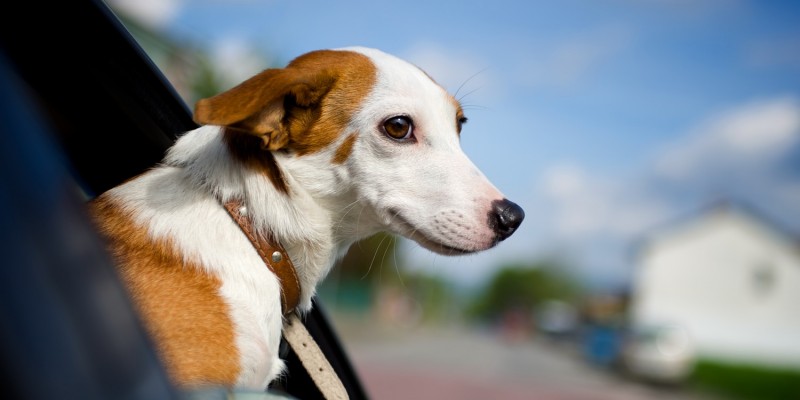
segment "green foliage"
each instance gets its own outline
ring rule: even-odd
[[[223,85],[224,80],[220,73],[212,64],[207,54],[199,51],[195,53],[195,61],[189,80],[189,89],[191,98],[188,101],[189,104],[194,104],[197,100],[217,95],[227,88]]]
[[[352,245],[346,254],[332,269],[328,277],[323,281],[318,290],[320,296],[326,304],[351,311],[366,312],[375,303],[375,295],[379,285],[393,284],[401,279],[398,267],[403,262],[396,248],[398,238],[389,234],[381,233],[359,241]]]
[[[452,305],[454,305],[455,297],[451,287],[440,277],[419,273],[407,274],[403,276],[403,285],[409,290],[411,295],[418,303],[421,307],[422,316],[422,320],[427,322],[434,321],[440,321],[447,318],[447,314]]]
[[[472,318],[485,321],[492,321],[506,311],[515,310],[531,313],[544,301],[554,299],[572,301],[579,294],[578,286],[562,272],[562,268],[558,264],[551,262],[540,262],[532,264],[518,264],[506,265],[500,269],[467,309],[467,315]]]
[[[727,399],[736,400],[780,400],[800,398],[800,370],[783,369],[750,365],[740,365],[716,361],[702,360],[696,364],[691,380],[692,384],[702,389],[716,392]]]
[[[346,280],[371,281],[396,279],[398,275],[397,267],[404,264],[397,247],[398,239],[393,235],[385,233],[379,233],[356,243],[351,246],[347,253],[334,268],[341,279]]]

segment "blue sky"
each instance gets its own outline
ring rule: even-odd
[[[309,50],[357,45],[376,47],[418,64],[463,101],[470,119],[461,139],[465,151],[502,192],[525,209],[527,217],[517,234],[496,248],[479,255],[451,258],[434,255],[411,244],[403,244],[414,266],[465,284],[480,282],[501,262],[555,256],[566,259],[581,275],[594,282],[623,282],[632,267],[629,248],[652,228],[705,206],[711,200],[730,198],[753,205],[794,234],[800,233],[800,2],[723,0],[416,1],[318,1],[108,0],[113,7],[131,11],[171,37],[205,47],[217,55],[216,64],[230,72],[230,85],[266,67],[285,64],[288,60]]]

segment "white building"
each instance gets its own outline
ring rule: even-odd
[[[675,326],[686,333],[698,357],[723,361],[780,366],[800,367],[800,249],[796,240],[748,210],[728,204],[720,204],[684,222],[659,231],[649,238],[637,254],[635,275],[632,286],[630,316],[633,326]]]

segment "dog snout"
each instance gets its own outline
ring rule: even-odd
[[[492,209],[489,216],[489,223],[497,236],[497,241],[501,241],[511,236],[521,224],[524,218],[524,210],[517,204],[506,199],[497,200],[492,203]]]

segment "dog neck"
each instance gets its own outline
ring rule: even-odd
[[[280,283],[282,315],[287,316],[293,313],[298,306],[301,288],[294,265],[282,245],[271,236],[256,233],[252,228],[252,222],[248,215],[247,208],[239,200],[235,199],[222,203],[224,207],[246,236],[258,253],[267,268],[276,275]]]
[[[285,248],[294,263],[301,286],[300,310],[308,310],[317,285],[327,274],[332,266],[346,251],[353,242],[378,231],[367,224],[359,224],[359,217],[363,212],[355,200],[352,188],[346,183],[344,168],[322,168],[321,163],[331,161],[328,154],[313,154],[296,157],[290,154],[273,153],[272,167],[252,163],[233,152],[220,127],[204,126],[186,133],[170,150],[165,159],[165,165],[181,168],[192,186],[199,187],[210,196],[222,202],[240,198],[247,206],[249,216],[256,231],[276,238]]]

